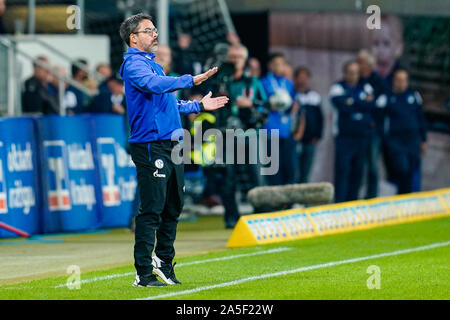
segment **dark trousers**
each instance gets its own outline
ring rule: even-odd
[[[335,140],[335,202],[341,202],[357,200],[364,170],[364,164],[367,157],[367,150],[369,143],[369,138],[361,137],[354,137],[338,136]]]
[[[307,183],[309,178],[310,173],[315,152],[315,147],[312,143],[308,142],[299,142],[298,163],[298,175],[297,179],[298,183]]]
[[[399,138],[395,137],[389,137],[387,144],[389,165],[395,173],[395,179],[398,187],[397,192],[398,194],[413,193],[413,182],[418,168],[420,168],[420,154],[419,147],[420,141],[414,141],[415,139],[411,137],[403,137]]]
[[[134,250],[135,267],[138,275],[144,276],[152,273],[152,255],[153,249],[158,257],[166,263],[171,263],[175,255],[174,244],[179,216],[183,207],[184,201],[184,164],[175,165],[171,159],[171,151],[177,142],[167,141],[157,141],[148,143],[131,144],[130,149],[132,158],[137,170],[137,177],[141,203],[138,216],[136,218],[135,243]],[[155,235],[156,237],[156,248],[155,245]]]

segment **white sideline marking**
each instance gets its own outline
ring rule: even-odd
[[[345,264],[358,262],[366,260],[398,255],[433,249],[450,245],[450,241],[447,241],[423,246],[378,254],[344,260],[328,262],[328,263],[313,265],[290,270],[283,271],[255,276],[218,284],[205,286],[193,289],[152,296],[144,298],[139,298],[135,300],[151,300],[171,297],[180,295],[184,295],[198,292],[208,290],[235,285],[256,280],[264,279],[274,277],[303,272],[311,270],[335,266]]]
[[[292,248],[286,247],[276,248],[267,250],[254,252],[245,254],[240,254],[208,259],[188,262],[177,264],[177,267],[179,267],[198,264],[235,259],[247,257],[260,255],[274,253],[282,252],[292,250]],[[126,273],[116,274],[92,278],[80,281],[81,284],[84,284],[103,280],[107,280],[120,277],[135,275],[137,272],[130,272]],[[66,287],[66,284],[62,284],[55,286],[50,288],[57,288]]]

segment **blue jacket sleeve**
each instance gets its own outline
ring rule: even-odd
[[[195,101],[177,100],[177,104],[179,111],[182,115],[184,115],[192,113],[198,113],[201,111],[200,104],[198,101],[194,100]]]
[[[126,76],[134,87],[141,91],[156,94],[161,94],[187,88],[191,88],[193,85],[193,77],[190,75],[184,75],[180,77],[160,76],[155,74],[150,70],[148,65],[143,61],[137,59],[127,63],[126,68]]]

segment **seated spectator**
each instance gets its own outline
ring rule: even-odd
[[[60,106],[59,91],[60,79],[55,75],[58,74],[61,76],[68,77],[68,73],[66,69],[62,66],[55,66],[53,69],[53,74],[51,75],[51,79],[48,88],[48,90],[53,97],[57,100],[60,111],[62,108],[61,104]],[[69,84],[65,81],[62,82],[64,89],[64,106],[67,115],[73,115],[74,113],[72,109],[75,102],[76,98],[72,92],[67,91]],[[68,110],[68,106],[72,106],[69,108]]]
[[[94,98],[92,103],[90,107],[90,111],[96,113],[108,113],[119,114],[123,115],[126,111],[126,104],[124,84],[122,79],[117,75],[115,74],[105,81],[109,90],[101,92]]]
[[[103,76],[104,80],[105,80],[109,79],[112,75],[112,71],[111,67],[107,64],[105,63],[101,63],[97,65],[96,70],[97,72]]]
[[[3,17],[6,10],[6,0],[0,0],[0,34],[6,34],[7,32],[6,28],[3,22]]]
[[[112,75],[112,71],[111,67],[108,64],[104,63],[100,63],[102,64],[98,64],[96,68],[97,73],[98,73],[103,77],[103,81],[101,81],[98,87],[99,93],[109,90],[107,85],[107,81]]]
[[[50,77],[50,73],[48,70],[50,66],[49,60],[43,56],[39,56],[33,64],[34,68],[33,76],[25,81],[22,96],[22,111],[25,113],[59,114],[59,108],[56,98],[51,95],[48,90],[48,85]]]
[[[67,89],[68,92],[71,92],[70,97],[71,103],[66,108],[75,114],[85,112],[87,111],[86,105],[88,102],[88,96],[83,92],[79,89],[74,86],[70,85]],[[71,68],[72,68],[72,76],[73,80],[81,86],[85,87],[85,82],[89,79],[88,74],[86,71],[79,67],[74,63]],[[87,61],[83,59],[77,60],[78,64],[82,64],[86,70],[88,67]]]

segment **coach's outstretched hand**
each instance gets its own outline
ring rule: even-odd
[[[229,98],[225,96],[215,97],[217,98],[212,98],[212,92],[210,91],[201,101],[206,112],[207,111],[213,111],[223,107],[228,103],[229,99]]]
[[[218,67],[214,67],[203,73],[193,77],[194,83],[194,85],[198,86],[199,85],[210,78],[211,77],[218,72]]]

